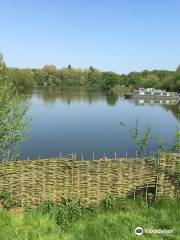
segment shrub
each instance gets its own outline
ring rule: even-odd
[[[117,198],[116,197],[112,195],[108,195],[104,200],[103,199],[101,203],[102,205],[102,206],[104,209],[105,210],[113,209],[117,204]]]
[[[0,203],[2,204],[3,208],[9,209],[12,208],[13,205],[10,193],[6,192],[1,192],[0,195]]]
[[[62,226],[65,227],[67,226],[75,220],[78,220],[84,217],[94,215],[95,211],[95,207],[92,206],[84,203],[79,200],[78,201],[66,198],[62,198],[62,200],[60,206],[59,206],[56,220],[57,224]]]

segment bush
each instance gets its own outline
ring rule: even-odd
[[[3,208],[9,209],[12,208],[13,205],[10,193],[6,192],[1,192],[0,195],[0,203],[2,204]]]
[[[116,197],[112,195],[108,195],[104,200],[102,200],[101,204],[104,210],[106,210],[113,209],[117,204],[117,198]]]
[[[91,206],[93,205],[88,205],[84,203],[79,200],[78,201],[66,198],[62,198],[62,200],[60,206],[59,206],[57,215],[56,220],[57,224],[62,226],[65,227],[67,226],[74,221],[77,220],[81,219],[81,218],[94,215],[95,211],[95,207]]]

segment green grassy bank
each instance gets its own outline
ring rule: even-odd
[[[180,200],[173,200],[169,201],[165,200],[147,205],[143,201],[137,200],[135,203],[132,199],[131,201],[121,203],[119,206],[113,206],[112,201],[109,201],[107,207],[98,207],[94,212],[94,214],[85,214],[79,213],[80,217],[72,219],[66,226],[59,224],[58,220],[69,221],[63,209],[49,205],[37,210],[30,210],[22,212],[12,210],[8,211],[3,209],[0,210],[0,240],[55,240],[59,239],[64,240],[118,240],[145,239],[153,239],[176,240],[180,239],[180,230],[179,226],[180,220]],[[141,236],[136,236],[134,230],[138,225],[146,229],[171,229],[174,231],[169,234],[152,234],[146,233]],[[78,208],[69,210],[73,214],[78,214]]]

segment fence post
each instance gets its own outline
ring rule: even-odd
[[[83,160],[83,154],[81,155],[82,157],[82,162]]]
[[[136,159],[138,155],[138,154],[137,150],[136,153]]]
[[[29,157],[28,155],[28,159],[29,161]]]
[[[114,153],[115,156],[115,160],[116,158],[116,151],[115,154]]]
[[[158,167],[159,165],[159,150],[158,153],[158,158],[157,156],[158,163]]]
[[[59,155],[60,155],[61,158],[61,151]]]
[[[158,173],[156,179],[155,192],[155,201],[157,201],[158,187]]]
[[[136,195],[136,186],[134,189],[134,197],[133,195],[135,201]]]

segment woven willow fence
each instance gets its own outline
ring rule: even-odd
[[[129,195],[136,194],[137,189],[142,189],[146,186],[155,186],[157,191],[157,195],[161,196],[165,194],[173,196],[177,190],[170,181],[166,177],[165,173],[157,173],[157,160],[133,159],[102,159],[91,161],[77,161],[72,156],[53,159],[43,160],[31,160],[11,162],[0,164],[0,192],[4,191],[11,193],[12,199],[17,206],[26,207],[38,206],[48,199],[56,202],[60,202],[60,197],[65,195],[71,198],[76,198],[88,202],[97,202],[103,199],[110,194],[123,198],[125,198]],[[172,163],[164,159],[162,162],[162,166],[172,168]]]

